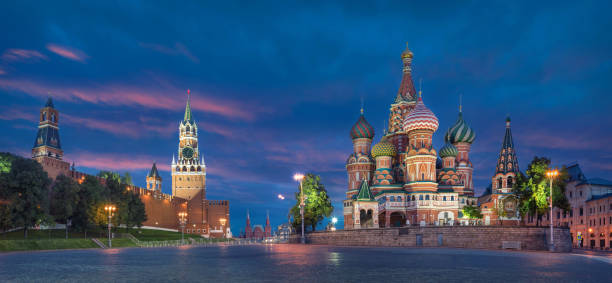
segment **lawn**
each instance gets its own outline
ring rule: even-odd
[[[28,230],[28,235],[27,240],[56,239],[65,239],[65,230],[61,229],[54,229],[52,230]],[[0,233],[0,240],[25,240],[23,230],[14,231],[5,233]],[[85,239],[85,232],[69,231],[69,239],[74,239],[78,238]],[[87,232],[87,238],[96,237],[102,237],[106,236],[106,232],[101,230],[96,232],[90,231]]]
[[[130,229],[128,233],[132,234],[136,238],[141,241],[156,241],[177,240],[181,240],[181,232],[175,232],[159,230],[143,229]],[[189,234],[185,233],[184,235],[185,239],[192,238],[196,239],[200,239],[202,237],[198,234]],[[120,233],[126,233],[126,230],[120,229]]]
[[[36,239],[22,240],[0,240],[0,251],[14,251],[37,250],[71,249],[94,248],[99,248],[92,240],[88,239],[40,239],[34,240]]]

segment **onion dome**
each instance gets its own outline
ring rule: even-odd
[[[455,157],[458,155],[458,151],[456,147],[451,144],[447,142],[439,151],[438,153],[441,158],[451,157]]]
[[[406,44],[406,48],[402,53],[401,55],[402,59],[407,58],[413,58],[413,53],[409,50],[407,41]]]
[[[461,142],[470,143],[470,144],[474,141],[476,136],[475,133],[469,125],[465,121],[462,116],[462,112],[459,112],[458,118],[454,125],[446,132],[445,137],[445,141],[453,144]]]
[[[394,157],[397,153],[397,151],[394,144],[391,143],[384,140],[383,140],[378,143],[372,147],[371,154],[374,158],[381,156],[389,156]]]
[[[439,121],[433,112],[425,106],[419,92],[419,97],[417,103],[415,107],[405,119],[404,122],[404,131],[408,132],[421,129],[436,131],[439,125]]]
[[[350,135],[352,139],[362,138],[366,138],[371,139],[374,137],[374,129],[366,120],[363,114],[363,109],[357,122],[355,123],[350,132]]]

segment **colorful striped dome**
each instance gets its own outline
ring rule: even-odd
[[[367,122],[363,114],[363,112],[360,116],[360,117],[356,123],[355,123],[350,132],[350,135],[352,139],[362,138],[366,138],[371,139],[374,137],[374,130],[372,126]]]
[[[465,142],[470,144],[474,141],[476,136],[474,131],[472,129],[464,120],[461,112],[459,112],[458,118],[455,124],[446,132],[445,137],[445,141],[454,144],[454,143]]]
[[[391,143],[383,140],[372,147],[371,154],[374,158],[381,156],[389,156],[394,157],[397,153],[397,151],[394,144]]]
[[[456,147],[451,144],[447,142],[438,152],[440,157],[442,158],[451,157],[455,157],[458,155],[458,151]]]
[[[419,97],[416,106],[404,120],[404,130],[407,132],[414,130],[424,129],[431,130],[435,132],[439,126],[439,122],[437,118],[433,112],[425,106],[423,102],[421,97]]]

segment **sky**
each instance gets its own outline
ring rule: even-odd
[[[60,114],[60,133],[66,161],[75,162],[77,169],[95,175],[100,169],[131,173],[136,185],[145,186],[145,176],[155,161],[163,178],[163,192],[171,192],[170,163],[178,147],[178,125],[184,114],[187,88],[191,90],[193,115],[199,126],[199,146],[207,165],[207,198],[230,200],[231,230],[236,235],[243,229],[248,208],[253,224],[264,224],[268,209],[273,227],[286,221],[297,187],[291,176],[296,172],[310,172],[320,175],[333,201],[334,213],[342,222],[342,200],[347,187],[346,160],[352,150],[349,130],[358,118],[363,98],[366,118],[375,128],[378,142],[401,79],[401,54],[407,41],[414,55],[412,67],[415,83],[422,79],[423,100],[441,122],[433,140],[436,148],[442,147],[444,131],[455,122],[462,94],[464,117],[477,134],[471,153],[477,196],[489,185],[503,137],[505,117],[509,114],[520,167],[523,172],[534,155],[550,157],[556,166],[578,161],[586,176],[612,179],[612,142],[609,81],[612,75],[612,21],[608,14],[612,4],[604,1],[472,1],[429,3],[412,2],[256,1],[92,1],[74,2],[52,1],[5,1],[0,4],[0,149],[28,157],[36,135],[37,115],[50,93]],[[277,198],[278,193],[287,196],[284,201]]]

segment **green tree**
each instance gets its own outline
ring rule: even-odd
[[[517,177],[517,181],[513,189],[519,201],[519,209],[521,216],[530,215],[535,215],[537,218],[536,226],[540,226],[541,217],[549,211],[549,204],[548,199],[550,195],[550,187],[549,180],[546,176],[546,172],[550,169],[550,159],[536,156],[530,163],[526,172],[526,176],[521,174]],[[553,206],[567,211],[570,209],[570,205],[565,195],[566,185],[568,178],[567,168],[564,165],[559,171],[559,175],[553,179]]]
[[[7,204],[0,204],[0,230],[1,228],[3,232],[5,232],[12,227],[13,227],[12,216],[9,205]]]
[[[473,224],[473,220],[474,221],[478,219],[482,219],[484,217],[483,216],[479,207],[475,206],[467,205],[468,206],[464,206],[462,210],[464,217],[468,218],[471,223]]]
[[[144,204],[138,195],[130,193],[128,199],[128,213],[126,223],[125,223],[128,229],[135,226],[139,228],[141,227],[143,222],[147,221],[147,217]]]
[[[2,153],[2,173],[0,173],[0,187],[5,200],[8,202],[13,224],[17,227],[23,227],[24,237],[27,238],[27,233],[28,229],[41,223],[47,215],[48,205],[48,188],[51,182],[46,173],[38,162],[6,153]],[[6,160],[12,160],[10,166],[7,166]]]
[[[80,186],[71,178],[64,175],[59,175],[56,179],[51,192],[50,211],[55,220],[66,225],[66,240],[68,237],[68,231],[71,220],[77,211],[77,208],[79,204],[79,196]]]
[[[305,201],[304,218],[304,225],[311,227],[313,232],[317,226],[325,217],[329,217],[334,210],[326,190],[320,180],[320,176],[315,175],[311,173],[307,173],[302,182],[302,187],[304,194]],[[290,213],[293,217],[293,221],[292,224],[297,231],[301,231],[300,200],[300,188],[298,184],[298,190],[295,194],[296,200],[296,204],[291,208]]]
[[[101,208],[103,212],[103,208],[105,200],[105,196],[108,195],[106,187],[101,185],[99,181],[96,177],[87,175],[80,185],[78,196],[79,201],[72,222],[75,228],[85,232],[95,224],[96,217]]]

